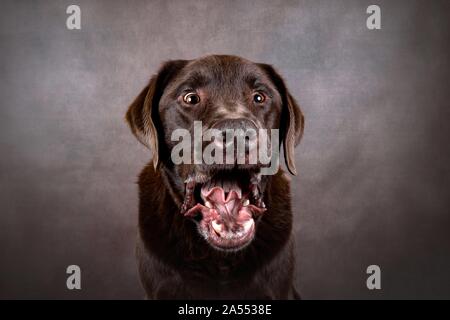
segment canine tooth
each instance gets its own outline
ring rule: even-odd
[[[190,181],[186,183],[185,190],[185,197],[183,203],[181,207],[181,212],[182,214],[186,213],[186,211],[195,205],[194,194],[195,185],[195,181]]]
[[[255,220],[251,219],[247,221],[246,221],[243,225],[244,232],[248,232],[246,231],[250,230],[251,226],[253,225],[254,221]]]
[[[247,198],[243,203],[243,205],[244,207],[249,205],[250,203],[250,202]]]
[[[204,183],[208,181],[209,179],[209,178],[206,174],[202,173],[197,173],[197,175],[195,177],[196,182],[199,183]]]
[[[192,173],[185,179],[184,183],[186,184],[192,182],[198,183],[202,183],[202,184],[210,180],[210,177],[204,173],[200,173],[202,172],[198,173]]]
[[[212,226],[215,231],[219,233],[222,231],[222,225],[217,223],[216,220],[213,220],[212,222]]]
[[[205,206],[211,209],[213,208],[212,204],[208,201],[206,201],[205,204]]]
[[[261,181],[261,172],[259,171],[256,173],[254,173],[252,174],[250,179],[251,183],[255,184],[259,184]]]

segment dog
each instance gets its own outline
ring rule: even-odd
[[[295,176],[294,149],[301,139],[304,128],[304,117],[296,101],[289,92],[282,78],[271,65],[252,62],[241,57],[226,55],[211,55],[192,60],[174,60],[165,62],[130,106],[125,116],[132,132],[140,142],[152,150],[153,158],[139,175],[139,233],[136,250],[140,278],[148,299],[300,299],[299,295],[293,284],[295,263],[292,234],[292,216],[289,175],[280,168],[272,175],[260,175],[265,165],[260,163],[237,163],[235,149],[231,149],[231,162],[214,164],[196,163],[174,163],[171,156],[176,144],[171,133],[178,129],[192,133],[195,121],[200,121],[203,128],[225,134],[228,129],[254,130],[265,129],[279,132],[278,140],[269,143],[282,145],[287,170]],[[264,143],[256,139],[256,144],[260,146]],[[246,152],[252,147],[245,144]],[[201,143],[200,147],[203,151],[205,146]]]

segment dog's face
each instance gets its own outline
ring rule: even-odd
[[[281,77],[269,65],[259,64],[234,56],[210,56],[191,61],[181,60],[166,62],[132,104],[127,112],[127,119],[133,132],[142,143],[152,148],[154,155],[153,162],[156,168],[160,165],[168,172],[173,189],[183,197],[179,213],[194,219],[200,233],[210,245],[219,250],[240,250],[251,242],[255,235],[258,219],[266,209],[263,197],[266,179],[260,175],[264,164],[259,161],[249,161],[251,152],[271,145],[270,136],[271,129],[279,129],[279,142],[283,144],[287,167],[291,173],[296,174],[293,151],[302,134],[304,119],[295,101],[288,92]],[[173,133],[181,129],[194,140],[197,133],[194,123],[200,124],[203,135],[199,145],[189,139],[188,145],[199,148],[201,155],[209,154],[222,161],[195,161],[195,149],[190,155],[182,154],[191,161],[175,165],[171,156],[180,140],[173,137]],[[260,129],[265,129],[269,132],[267,141],[249,133],[258,133]],[[243,143],[239,149],[238,135],[227,135],[234,132],[243,135]]]

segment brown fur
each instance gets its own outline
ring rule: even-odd
[[[127,119],[134,133],[141,142],[151,147],[155,155],[152,162],[144,168],[139,177],[139,236],[137,248],[137,254],[141,279],[148,298],[155,299],[278,299],[299,298],[293,286],[294,259],[292,234],[292,216],[289,181],[281,169],[276,175],[267,178],[263,195],[267,210],[258,222],[254,239],[248,247],[236,252],[223,252],[213,248],[199,234],[194,222],[180,214],[180,206],[183,199],[183,180],[186,176],[183,168],[174,167],[167,159],[171,147],[166,135],[170,128],[187,126],[192,119],[184,123],[162,106],[166,88],[185,72],[187,68],[212,68],[211,61],[215,61],[214,67],[242,63],[243,68],[253,67],[261,72],[263,77],[267,77],[279,95],[279,101],[274,98],[274,107],[263,115],[258,110],[248,115],[260,119],[264,119],[265,127],[281,129],[287,166],[292,173],[296,172],[292,150],[299,141],[303,131],[303,116],[295,101],[288,92],[281,77],[268,65],[254,64],[240,58],[229,56],[214,56],[204,59],[205,63],[195,64],[185,61],[167,62],[131,105],[127,114]],[[205,117],[209,119],[214,116],[206,114]]]

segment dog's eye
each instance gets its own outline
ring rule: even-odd
[[[263,103],[266,99],[265,95],[263,93],[257,92],[253,94],[253,101],[258,104],[259,104]]]
[[[198,94],[191,92],[189,93],[188,93],[183,96],[183,100],[186,104],[195,105],[199,103],[200,102],[200,98]]]

